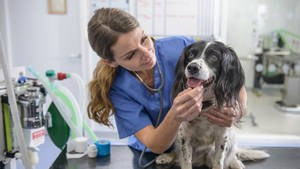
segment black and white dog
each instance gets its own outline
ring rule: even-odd
[[[237,56],[234,50],[220,42],[214,41],[211,42],[202,41],[191,44],[184,49],[183,53],[176,66],[175,75],[175,80],[172,91],[173,99],[180,92],[189,87],[194,88],[200,85],[204,86],[204,98],[202,104],[202,111],[213,105],[221,109],[225,106],[231,106],[241,115],[243,108],[239,95],[240,91],[244,84],[245,80],[244,72]],[[165,164],[178,161],[182,169],[192,169],[192,165],[200,166],[201,165],[206,165],[211,168],[216,169],[223,169],[227,168],[236,169],[243,169],[245,168],[241,160],[255,160],[268,158],[270,155],[262,151],[254,150],[238,149],[236,143],[235,136],[232,129],[228,127],[222,127],[209,123],[206,117],[201,115],[190,122],[183,122],[180,126],[175,143],[175,151],[167,154],[163,154],[157,157],[156,164]]]

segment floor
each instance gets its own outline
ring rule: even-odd
[[[300,113],[286,113],[278,110],[275,106],[276,101],[280,100],[280,87],[267,87],[259,91],[259,96],[251,90],[247,90],[248,96],[248,114],[243,118],[242,127],[238,129],[236,128],[237,137],[240,145],[249,145],[270,146],[272,147],[277,146],[282,147],[291,146],[295,146],[300,147]],[[46,143],[40,146],[40,154],[39,152],[40,161],[35,168],[39,169],[47,169],[54,161],[59,154],[60,150],[54,146],[54,145],[48,137],[46,137]],[[22,169],[23,167],[17,163],[17,169]]]
[[[267,146],[300,146],[300,113],[292,113],[280,111],[276,106],[275,102],[281,100],[280,86],[268,86],[270,87],[265,87],[257,92],[253,92],[253,90],[247,90],[248,97],[247,106],[248,110],[248,114],[244,117],[241,129],[236,129],[238,139],[240,140],[240,144],[261,144]]]

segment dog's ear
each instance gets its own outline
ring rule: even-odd
[[[183,52],[178,61],[175,70],[175,77],[174,82],[172,88],[171,97],[172,102],[176,96],[177,96],[179,92],[183,91],[186,87],[185,67],[185,58],[190,54],[189,49],[191,48],[192,44],[184,48]]]
[[[234,105],[236,100],[240,101],[239,94],[239,93],[245,82],[245,77],[243,69],[239,60],[238,57],[233,49],[224,45],[221,45],[224,47],[221,47],[222,51],[221,63],[219,72],[219,78],[217,78],[217,80],[215,88],[215,93],[218,104],[219,105],[227,104],[228,105]]]

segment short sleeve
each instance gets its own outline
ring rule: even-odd
[[[114,115],[118,131],[119,136],[121,139],[129,136],[132,135],[138,131],[151,124],[153,124],[152,123],[149,116],[144,109],[144,107],[136,102],[136,101],[120,91],[117,92],[112,89],[110,91],[110,98],[114,107],[115,111]]]
[[[195,40],[189,37],[183,36],[181,36],[184,41],[185,45],[186,46],[187,46],[197,41],[195,41]]]

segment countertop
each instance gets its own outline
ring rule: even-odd
[[[50,168],[53,169],[141,169],[138,165],[138,160],[141,152],[124,145],[120,146],[111,146],[111,155],[103,157],[91,158],[85,156],[79,159],[66,159],[66,150],[64,149],[57,158],[54,162]],[[264,150],[271,154],[271,157],[265,160],[258,161],[254,162],[244,162],[247,169],[300,169],[300,147],[259,147],[258,149]],[[150,169],[181,169],[177,166],[167,165],[158,165],[154,164],[147,168]],[[152,160],[156,155],[152,153],[145,153],[143,160],[143,163],[147,162]],[[192,169],[209,169],[203,165],[202,167],[195,167]]]

